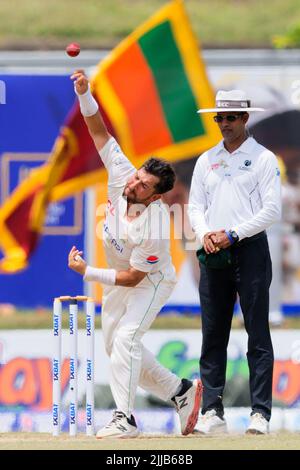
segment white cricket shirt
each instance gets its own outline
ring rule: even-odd
[[[222,141],[217,145],[200,156],[195,166],[191,186],[188,213],[192,227],[202,245],[204,236],[207,232],[223,229],[236,231],[240,240],[254,235],[266,229],[281,218],[281,186],[279,166],[275,155],[257,142],[254,138],[249,137],[238,149],[231,153],[226,150]]]
[[[160,201],[155,201],[143,210],[142,214],[129,222],[126,218],[127,208],[127,202],[123,195],[124,189],[128,180],[137,170],[123,153],[115,139],[111,137],[99,153],[109,175],[108,184],[108,200],[103,230],[103,241],[108,267],[118,270],[127,270],[130,266],[138,270],[149,273],[161,271],[165,280],[176,280],[175,271],[172,263],[170,253],[170,216],[167,207]]]

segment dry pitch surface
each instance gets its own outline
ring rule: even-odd
[[[174,435],[155,435],[146,433],[135,439],[115,439],[97,440],[96,438],[79,435],[74,438],[70,438],[67,434],[63,434],[57,438],[47,433],[0,433],[0,450],[114,450],[112,451],[121,450],[278,450],[300,450],[300,433],[280,432],[282,433],[272,433],[266,436],[250,436],[233,434],[214,437],[201,437],[193,435],[185,437]]]

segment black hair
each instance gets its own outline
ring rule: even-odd
[[[155,176],[159,178],[159,182],[155,186],[155,190],[157,194],[163,194],[171,190],[174,186],[175,181],[176,177],[175,172],[171,164],[163,160],[158,159],[152,157],[145,162],[142,167],[146,172]]]

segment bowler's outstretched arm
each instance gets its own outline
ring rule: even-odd
[[[80,103],[81,111],[83,115],[88,128],[90,134],[98,151],[102,149],[111,136],[108,132],[104,122],[99,111],[98,106],[90,92],[88,79],[85,74],[83,70],[77,70],[72,74],[71,79],[75,81],[75,91],[78,96],[80,96]]]

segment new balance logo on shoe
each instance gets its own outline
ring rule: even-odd
[[[117,425],[116,427],[121,431],[125,432],[126,430],[127,432],[127,428],[121,425]]]
[[[179,409],[181,409],[189,404],[187,402],[187,397],[185,397],[181,399],[178,399],[178,405]]]
[[[202,384],[200,380],[195,380],[191,382],[189,388],[180,396],[174,396],[175,406],[179,416],[180,422],[181,432],[183,435],[187,435],[193,432],[194,429],[197,422],[202,394]]]

